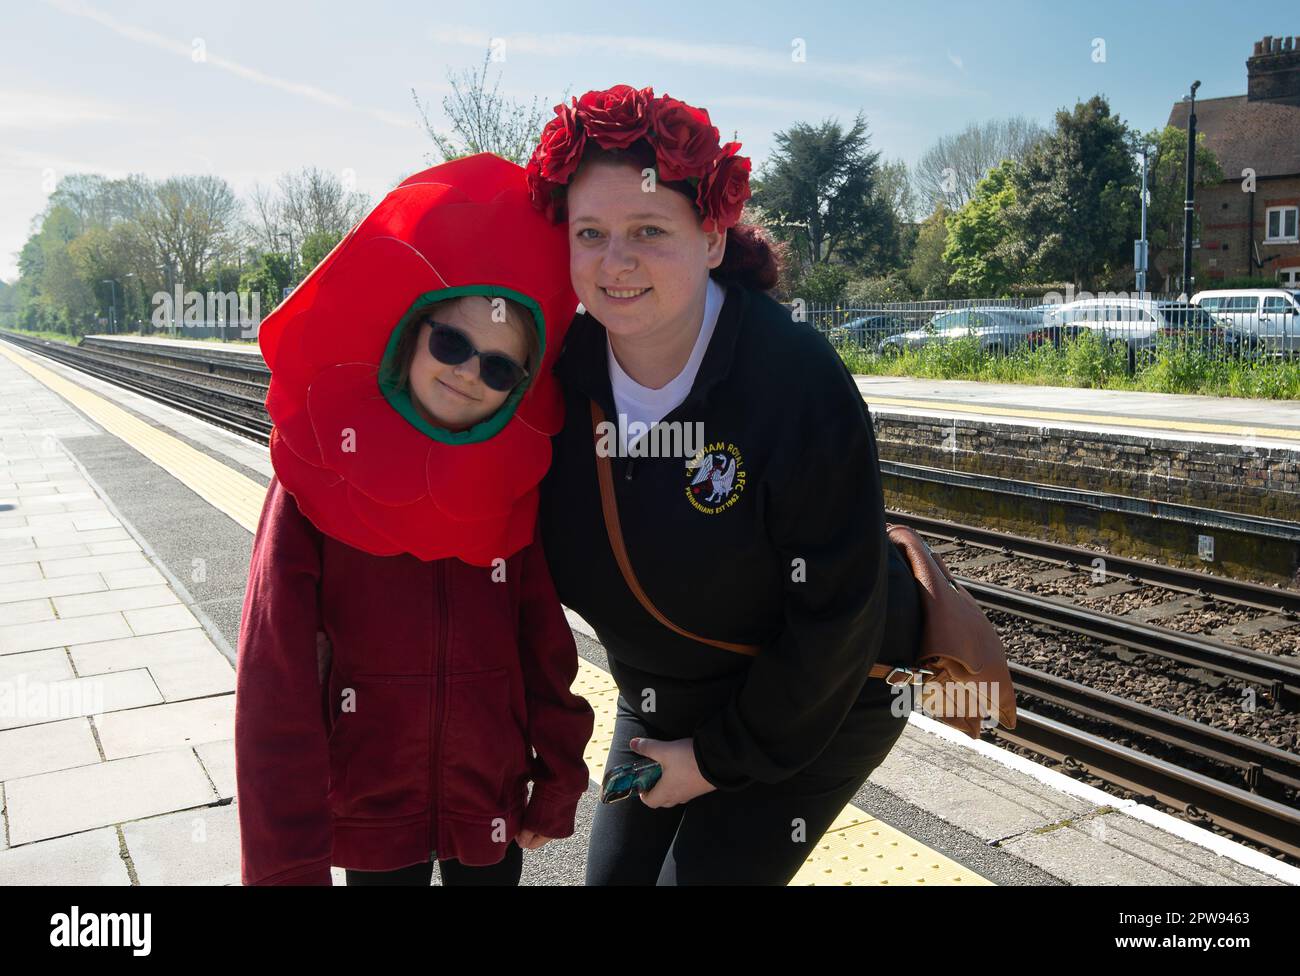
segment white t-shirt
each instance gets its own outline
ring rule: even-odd
[[[649,388],[638,383],[626,373],[616,359],[607,335],[607,361],[615,405],[619,414],[626,415],[626,427],[638,422],[650,425],[660,420],[686,399],[693,385],[725,298],[725,288],[710,276],[708,280],[702,326],[689,358],[680,373],[661,388]],[[616,418],[611,418],[622,432],[625,428]],[[627,442],[621,444],[621,452],[627,454]]]

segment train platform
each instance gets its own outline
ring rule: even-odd
[[[1078,432],[1107,433],[1209,443],[1281,448],[1300,451],[1300,402],[1290,401],[991,383],[960,380],[936,380],[907,377],[857,375],[855,379],[873,414],[909,417],[950,418],[1036,427],[1048,425],[1066,427]]]
[[[37,355],[0,343],[0,705],[0,885],[238,885],[239,853],[233,748],[234,649],[252,539],[271,467],[264,447]],[[914,712],[902,739],[824,836],[813,840],[794,884],[962,886],[1067,885],[1300,885],[1300,869],[1133,800],[1122,800],[986,742],[974,742]],[[575,689],[590,701],[598,717],[587,755],[593,786],[582,799],[576,833],[525,855],[523,884],[581,884],[596,791],[611,736],[616,692],[603,650],[585,621],[569,612],[581,660]],[[885,383],[894,399],[923,400],[920,391]]]
[[[970,421],[993,421],[1039,427],[1046,424],[1068,426],[1078,431],[1123,433],[1210,443],[1274,446],[1300,451],[1300,402],[1292,401],[992,383],[858,374],[855,380],[874,414],[933,418],[958,417]],[[129,343],[142,343],[260,355],[257,343],[190,340],[160,336],[143,337],[114,335],[86,337]]]

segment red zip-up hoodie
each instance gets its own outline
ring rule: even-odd
[[[497,863],[522,827],[556,839],[573,835],[578,800],[589,784],[584,753],[595,719],[588,702],[570,691],[577,669],[577,651],[537,537],[495,568],[474,566],[453,557],[424,562],[409,554],[377,557],[323,534],[302,514],[292,496],[272,478],[254,542],[240,633],[237,675],[235,741],[243,884],[331,884],[330,865],[369,871],[389,870],[432,859],[457,859],[468,866]],[[330,638],[332,661],[317,656],[317,628]]]

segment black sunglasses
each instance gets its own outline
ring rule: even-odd
[[[505,355],[498,353],[482,353],[476,349],[466,333],[455,326],[426,319],[425,323],[432,326],[429,342],[430,353],[438,361],[447,365],[460,365],[476,355],[480,360],[480,377],[486,386],[498,392],[508,392],[529,375],[526,369]]]

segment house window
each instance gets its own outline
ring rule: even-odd
[[[1280,286],[1285,288],[1300,289],[1300,267],[1291,267],[1278,270],[1277,275]]]
[[[1300,207],[1292,206],[1268,208],[1266,212],[1266,243],[1277,242],[1295,242],[1300,239],[1298,232],[1298,219],[1300,219]]]

